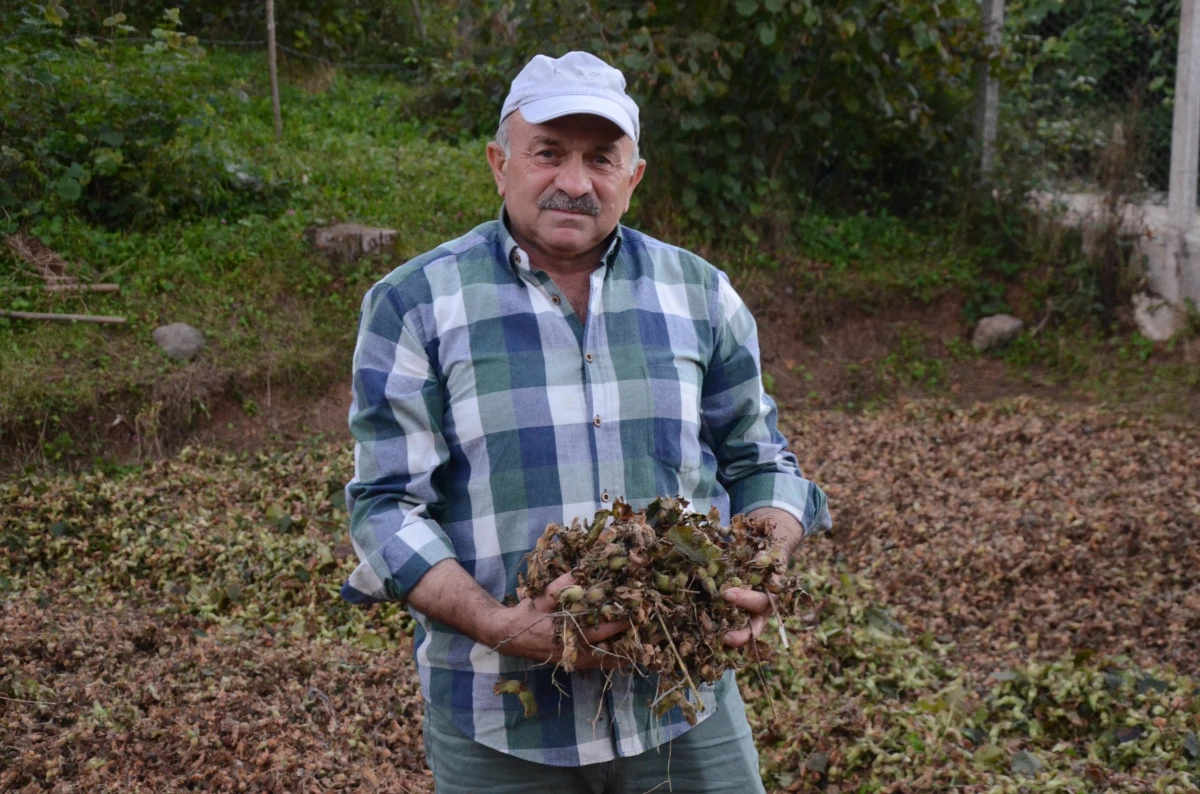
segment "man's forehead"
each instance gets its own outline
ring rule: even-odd
[[[591,114],[570,114],[538,124],[530,124],[522,119],[531,139],[550,139],[557,141],[574,138],[582,138],[594,143],[621,145],[622,139],[630,140],[626,134],[614,123],[603,117]]]

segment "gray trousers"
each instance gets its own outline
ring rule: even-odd
[[[528,792],[553,792],[557,794],[645,794],[650,791],[677,794],[764,794],[756,752],[741,696],[734,685],[716,713],[672,741],[642,754],[580,767],[556,767],[516,758],[478,743],[462,734],[445,715],[432,708],[425,709],[424,738],[427,762],[433,773],[436,794],[524,794]]]

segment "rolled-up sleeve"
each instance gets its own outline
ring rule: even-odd
[[[777,408],[763,387],[756,324],[750,312],[722,273],[713,297],[711,317],[714,327],[714,349],[704,380],[701,402],[703,438],[713,451],[718,464],[718,479],[729,493],[731,514],[746,513],[765,506],[783,509],[799,520],[807,536],[833,526],[824,491],[803,476],[795,456],[787,448],[787,440],[777,429]]]
[[[355,475],[346,488],[352,542],[360,562],[342,588],[342,598],[357,603],[404,599],[425,573],[441,560],[456,557],[453,544],[431,513],[443,498],[436,485],[435,471],[450,459],[442,431],[444,412],[443,391],[436,373],[436,342],[423,334],[418,312],[409,307],[394,287],[381,283],[372,288],[363,301],[353,367],[353,396],[349,417],[351,431],[355,439]]]

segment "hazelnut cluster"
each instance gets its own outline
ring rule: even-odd
[[[612,510],[599,511],[588,524],[576,517],[569,528],[551,523],[525,560],[526,568],[521,580],[525,596],[540,596],[561,574],[570,573],[576,583],[556,593],[560,609],[555,615],[564,669],[573,670],[582,648],[612,656],[615,663],[658,678],[658,694],[652,706],[659,716],[677,705],[693,724],[699,704],[698,682],[713,684],[728,670],[769,659],[770,647],[755,640],[739,649],[724,645],[726,633],[749,626],[749,614],[725,600],[723,594],[730,586],[767,592],[779,613],[791,614],[804,593],[796,579],[785,578],[788,556],[771,538],[771,523],[737,515],[724,527],[715,508],[706,515],[690,511],[683,498],[660,497],[640,512],[618,499]],[[628,621],[630,627],[599,646],[591,647],[581,633],[582,628],[615,621]]]

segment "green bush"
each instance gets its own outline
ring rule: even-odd
[[[288,184],[268,180],[228,152],[203,140],[203,131],[215,109],[202,88],[206,74],[203,50],[179,31],[178,9],[166,10],[160,25],[150,31],[153,42],[136,51],[119,38],[136,32],[121,13],[104,20],[103,26],[118,38],[103,42],[86,36],[69,40],[63,32],[65,10],[55,7],[30,7],[5,49],[10,56],[0,71],[0,205],[12,225],[35,217],[73,214],[108,227],[148,226],[164,219],[276,211],[287,200]]]
[[[1140,171],[1145,187],[1162,190],[1167,186],[1180,8],[1180,0],[1011,0],[1006,7],[1006,82],[1001,94],[1011,152],[1007,159],[1023,156],[1034,160],[1044,175],[1059,183],[1079,178],[1095,180],[1098,158],[1114,135],[1114,121],[1120,123],[1122,136],[1137,138],[1137,161],[1132,165]]]
[[[969,147],[973,68],[979,43],[978,8],[965,0],[864,0],[836,5],[812,0],[741,0],[737,2],[650,2],[597,7],[579,0],[567,3],[518,0],[499,7],[488,0],[472,1],[465,47],[471,55],[434,69],[420,109],[439,133],[452,137],[493,133],[507,83],[535,52],[559,55],[571,49],[589,49],[622,69],[643,112],[644,151],[653,164],[649,186],[657,210],[701,228],[742,223],[747,214],[753,219],[742,230],[753,242],[775,214],[814,198],[849,207],[888,206],[905,210],[936,208],[946,195],[946,183],[960,173]]]
[[[283,0],[274,4],[278,44],[337,61],[366,61],[416,65],[433,54],[443,52],[445,33],[453,24],[454,8],[451,4],[418,0]],[[201,38],[230,41],[264,40],[267,35],[263,0],[235,0],[226,3],[215,0],[174,0],[183,26]],[[74,35],[95,35],[102,19],[114,14],[114,5],[107,0],[77,0],[69,4],[71,13],[63,26]],[[129,25],[146,32],[158,24],[165,3],[133,1],[116,4],[115,9],[125,12]],[[5,21],[0,18],[0,35],[5,32]]]

